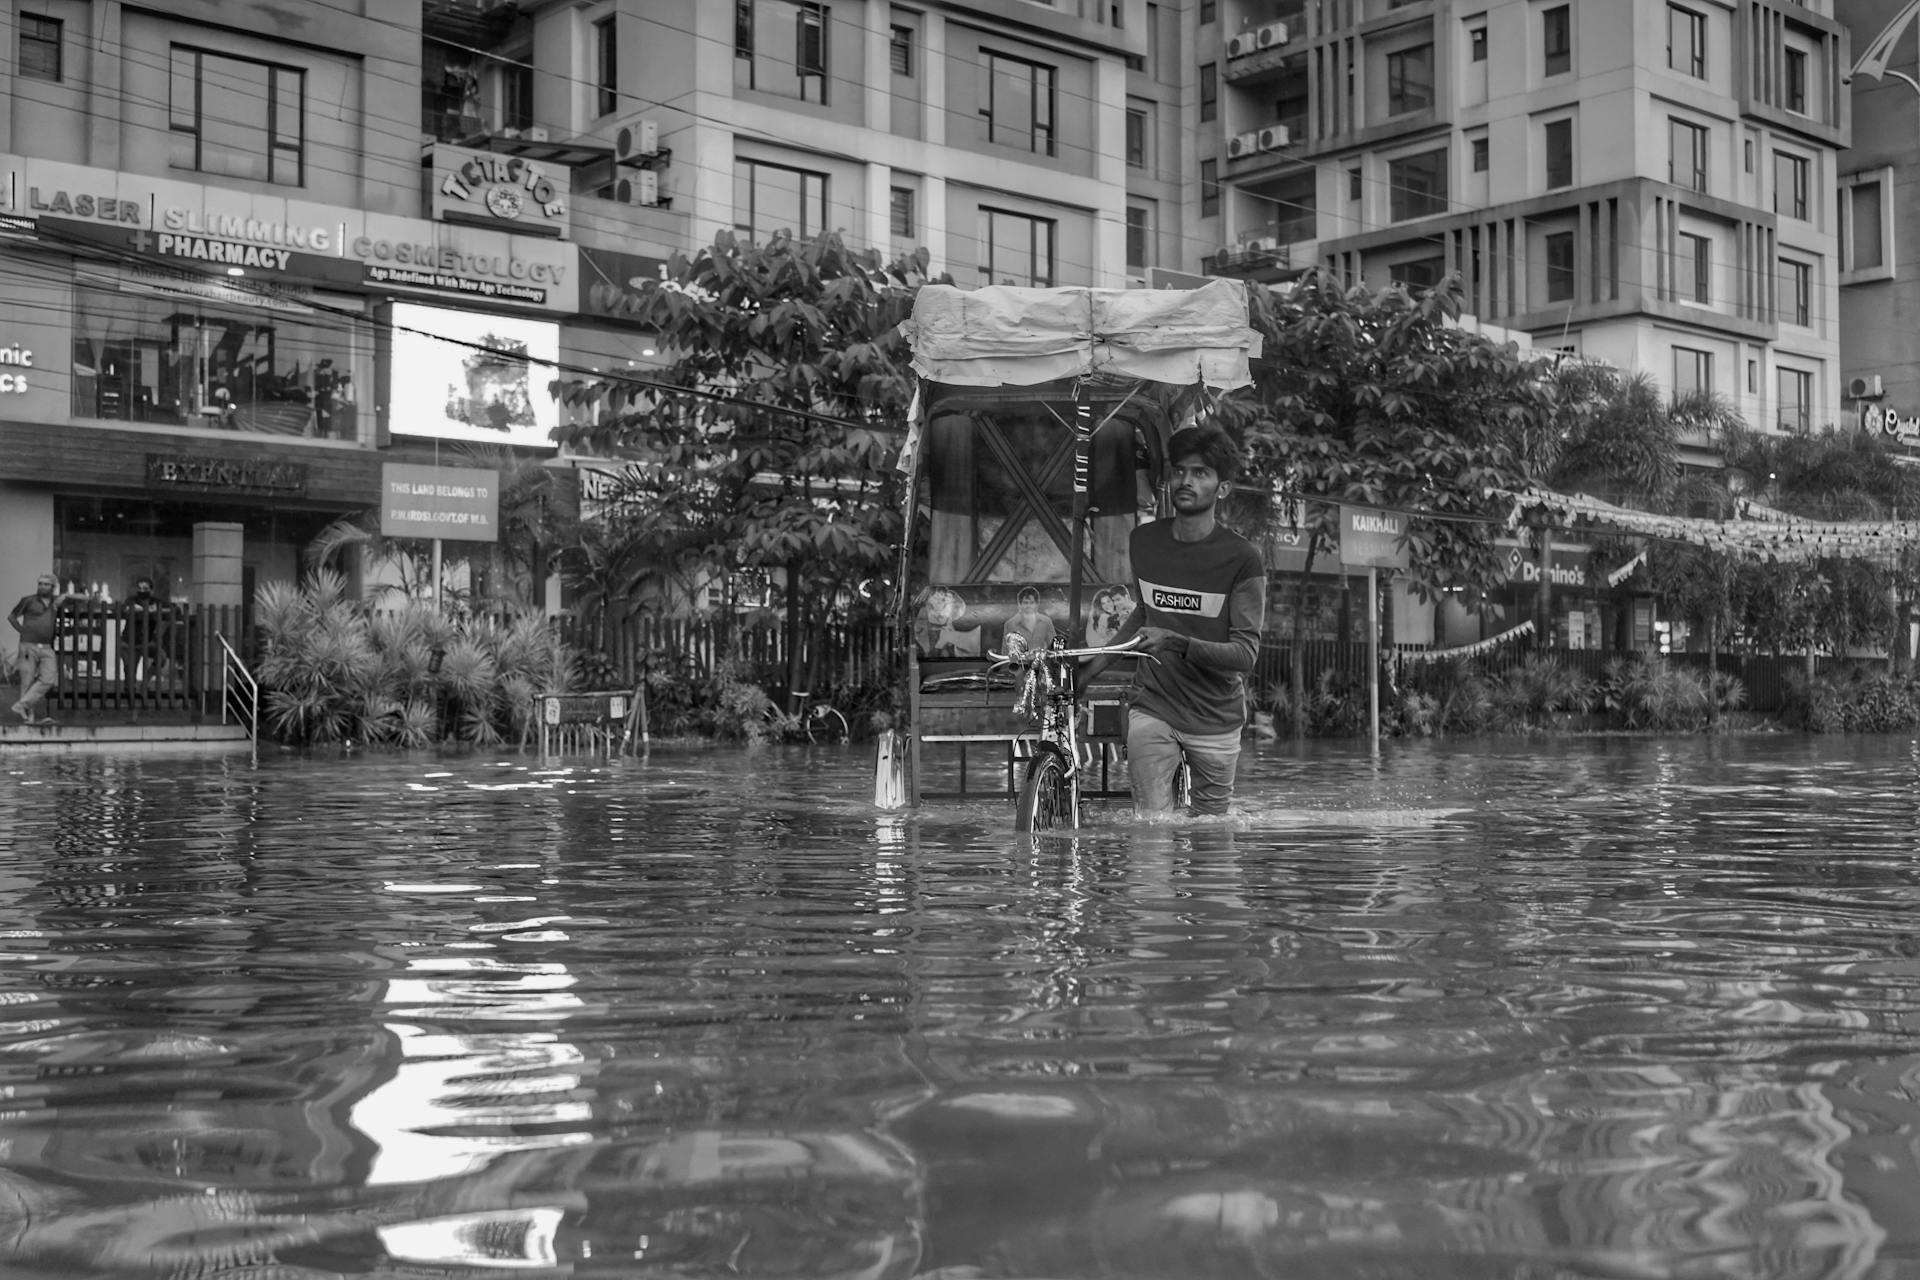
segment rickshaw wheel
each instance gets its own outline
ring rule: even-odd
[[[1077,824],[1072,783],[1068,776],[1065,762],[1057,751],[1041,750],[1029,763],[1017,801],[1016,814],[1016,830],[1021,833],[1074,828]]]

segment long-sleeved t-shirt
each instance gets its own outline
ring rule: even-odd
[[[1173,521],[1156,521],[1137,527],[1131,536],[1130,552],[1138,593],[1134,625],[1160,627],[1186,638],[1184,652],[1165,651],[1155,660],[1139,659],[1134,666],[1132,705],[1159,718],[1178,731],[1199,734],[1239,730],[1245,721],[1245,678],[1255,667],[1265,615],[1266,573],[1258,550],[1245,538],[1219,524],[1198,542],[1179,542],[1173,536]]]

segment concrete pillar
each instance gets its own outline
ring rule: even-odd
[[[191,602],[195,607],[243,605],[243,563],[244,529],[239,523],[203,522],[193,525]]]
[[[23,596],[33,594],[39,574],[54,571],[55,530],[54,525],[54,497],[50,491],[10,487],[0,483],[0,545],[7,549],[0,561],[0,613],[4,613]],[[12,630],[0,628],[0,656],[10,655],[16,638]]]

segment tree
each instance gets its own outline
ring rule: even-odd
[[[803,608],[818,616],[853,583],[885,572],[901,534],[901,511],[892,464],[912,390],[909,350],[897,331],[927,273],[926,252],[885,265],[875,253],[851,251],[833,233],[802,241],[782,231],[758,246],[721,231],[709,248],[672,258],[663,279],[642,283],[627,318],[654,329],[673,360],[644,379],[612,378],[564,386],[563,400],[596,411],[591,421],[561,428],[562,440],[579,452],[649,462],[682,481],[658,493],[660,519],[683,535],[682,550],[714,575],[749,566],[786,571],[789,654],[797,657]],[[789,686],[799,684],[799,671],[789,666]]]
[[[1336,548],[1333,505],[1351,502],[1413,512],[1408,539],[1415,593],[1426,600],[1455,585],[1477,593],[1505,582],[1506,571],[1493,539],[1509,505],[1492,494],[1524,489],[1534,480],[1524,447],[1551,419],[1554,392],[1538,366],[1515,349],[1454,325],[1460,311],[1457,279],[1414,298],[1403,289],[1344,288],[1329,272],[1311,272],[1284,296],[1260,288],[1250,292],[1250,321],[1264,339],[1250,392],[1224,398],[1220,416],[1245,439],[1252,479],[1306,505],[1308,559],[1298,578],[1290,705],[1304,705],[1303,619],[1314,559]]]

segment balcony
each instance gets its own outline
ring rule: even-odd
[[[1231,87],[1254,87],[1296,76],[1304,86],[1306,75],[1306,56],[1284,40],[1237,55],[1233,51],[1234,44],[1247,40],[1247,32],[1232,38],[1222,70],[1222,78]],[[1279,23],[1271,25],[1286,30],[1287,24]]]
[[[1292,266],[1289,244],[1272,237],[1255,237],[1237,244],[1223,246],[1212,255],[1202,259],[1202,273],[1209,275],[1229,276],[1265,282],[1273,282],[1290,278],[1299,274]]]

